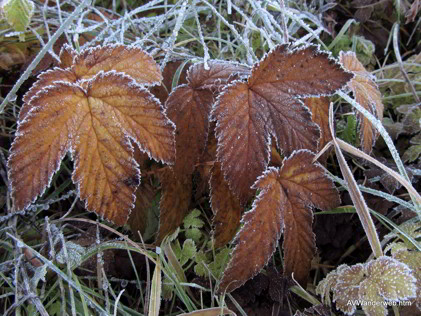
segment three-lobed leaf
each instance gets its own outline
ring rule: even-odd
[[[86,51],[83,56],[89,66],[86,70],[75,70],[73,67],[64,69],[57,68],[40,76],[40,80],[28,94],[16,135],[8,162],[12,191],[16,210],[24,209],[46,189],[65,154],[70,151],[75,162],[75,168],[72,178],[77,185],[81,199],[85,201],[88,209],[119,225],[124,225],[134,202],[134,192],[140,181],[139,169],[133,158],[132,141],[156,160],[170,163],[174,161],[174,125],[167,117],[161,104],[144,88],[138,84],[130,77],[114,71],[102,71],[112,69],[112,52],[104,59],[91,57]],[[116,50],[117,56],[124,57],[125,47],[113,45],[107,48]],[[147,80],[152,82],[161,76],[159,70],[155,64],[156,74]],[[131,53],[135,52],[140,56],[149,56],[138,49],[128,49]],[[95,76],[91,70],[96,64],[98,72]],[[100,47],[87,52],[102,51]],[[73,59],[83,60],[79,55]],[[141,64],[137,64],[136,68],[141,68]],[[81,79],[85,71],[85,80]],[[146,68],[151,68],[147,63]]]
[[[218,140],[218,159],[222,164],[222,168],[230,186],[244,204],[252,195],[251,186],[268,165],[269,159],[271,135],[275,138],[277,146],[287,155],[291,154],[294,150],[305,149],[316,150],[319,136],[319,129],[311,120],[311,114],[298,98],[331,94],[336,90],[341,88],[352,76],[325,53],[312,46],[292,50],[288,45],[279,45],[259,63],[254,66],[247,82],[238,81],[227,87],[221,95],[213,110],[213,116],[217,122],[216,133]]]
[[[294,271],[294,276],[298,281],[303,283],[306,279],[315,250],[315,242],[312,230],[312,206],[322,209],[332,208],[339,204],[339,196],[331,180],[326,177],[322,168],[318,165],[311,162],[315,155],[305,149],[295,152],[283,162],[283,166],[279,169],[271,167],[258,180],[253,187],[260,190],[251,210],[244,215],[243,219],[244,225],[238,234],[235,240],[237,244],[233,252],[232,258],[221,282],[220,289],[231,291],[243,284],[250,278],[256,275],[267,262],[275,250],[280,235],[284,231],[284,249],[285,253],[284,274],[289,275]]]

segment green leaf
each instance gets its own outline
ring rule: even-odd
[[[191,228],[199,228],[203,227],[204,223],[199,217],[201,214],[200,210],[196,209],[193,210],[193,211],[186,216],[183,222],[186,229]]]
[[[204,223],[199,217],[201,214],[200,210],[196,209],[193,210],[193,211],[186,216],[183,222],[185,230],[185,234],[186,238],[192,239],[193,241],[197,242],[201,239],[202,235],[202,233],[199,228],[203,227]]]
[[[320,282],[315,293],[320,294],[324,303],[330,305],[329,291],[333,291],[333,300],[336,304],[336,308],[342,311],[346,314],[351,315],[356,311],[357,305],[361,305],[363,310],[367,316],[384,316],[387,312],[386,307],[389,302],[395,302],[404,301],[416,297],[417,281],[410,266],[393,258],[385,256],[381,256],[364,264],[357,264],[352,266],[342,265],[336,270],[329,273],[325,279]],[[416,261],[408,260],[411,264]],[[403,250],[398,253],[404,253]],[[415,260],[420,259],[414,257]]]
[[[2,5],[3,13],[8,23],[12,26],[15,31],[20,32],[25,31],[29,24],[34,12],[34,5],[33,1],[27,0],[5,0]],[[20,34],[19,37],[20,41],[24,41],[25,37],[25,34]]]
[[[347,118],[346,126],[340,131],[338,131],[338,136],[344,141],[353,145],[356,145],[356,141],[357,135],[356,131],[357,129],[357,122],[356,117],[352,115],[348,115]]]
[[[219,279],[223,272],[230,259],[230,255],[232,251],[232,249],[226,247],[224,248],[223,248],[216,254],[213,262],[209,264],[209,268],[216,279]]]
[[[203,277],[207,277],[208,275],[208,269],[204,266],[207,265],[208,265],[209,260],[207,256],[203,251],[200,251],[196,254],[195,259],[196,265],[194,266],[194,270],[197,275]]]

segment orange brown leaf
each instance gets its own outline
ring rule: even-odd
[[[330,133],[328,120],[329,116],[329,108],[330,102],[328,97],[321,97],[319,98],[308,98],[304,99],[304,104],[308,107],[312,114],[312,118],[313,122],[317,124],[320,128],[320,138],[318,146],[318,150],[321,150],[332,138]]]
[[[231,62],[213,60],[208,62],[209,69],[205,69],[205,65],[201,63],[191,66],[188,72],[188,80],[191,87],[195,89],[208,89],[214,92],[218,92],[219,91],[228,84],[235,80],[246,77],[250,74],[250,69],[248,66]]]
[[[71,70],[58,68],[57,67],[52,70],[47,71],[42,73],[38,76],[38,80],[24,96],[23,99],[24,103],[19,113],[19,120],[22,121],[33,107],[30,103],[31,99],[40,91],[58,81],[61,82],[75,83],[77,81],[77,77],[75,75]]]
[[[105,46],[98,46],[83,50],[80,54],[75,57],[73,65],[73,71],[79,79],[88,79],[99,73],[101,71],[107,72],[113,70],[118,72],[122,72],[130,76],[140,84],[155,84],[163,79],[158,66],[150,55],[138,48],[134,47],[129,47],[122,45],[107,45]]]
[[[286,198],[281,186],[277,180],[278,174],[277,169],[270,167],[263,177],[259,178],[254,186],[262,191],[253,204],[252,210],[244,214],[243,219],[244,225],[236,237],[235,241],[237,245],[234,249],[231,260],[223,275],[220,285],[220,291],[225,291],[230,292],[242,285],[249,279],[255,276],[267,263],[269,259],[275,250],[284,226],[283,213],[279,210],[283,209]]]
[[[253,205],[252,209],[243,216],[244,225],[235,239],[237,245],[234,249],[231,260],[221,282],[221,289],[231,291],[244,283],[259,272],[267,262],[273,253],[281,233],[284,231],[284,241],[283,246],[285,253],[284,274],[289,276],[293,272],[296,279],[300,282],[305,282],[315,250],[315,242],[312,230],[312,208],[328,209],[337,206],[339,202],[339,196],[331,180],[325,176],[323,169],[317,164],[311,163],[315,155],[306,150],[299,150],[283,161],[283,166],[279,169],[271,167],[257,181],[253,186],[261,191]]]
[[[174,171],[176,175],[181,177],[186,174],[192,174],[198,160],[203,153],[207,142],[209,125],[209,115],[213,101],[213,96],[211,92],[206,90],[196,90],[187,85],[182,85],[171,93],[166,103],[167,113],[168,117],[176,124],[176,161],[174,167]]]
[[[316,150],[319,136],[319,131],[316,125],[312,123],[310,111],[297,98],[332,94],[336,90],[341,88],[353,76],[346,72],[326,53],[321,52],[316,48],[311,46],[300,49],[291,50],[286,44],[277,47],[259,63],[255,65],[247,82],[238,81],[227,87],[221,95],[213,110],[213,115],[217,122],[216,133],[218,140],[218,160],[222,162],[222,168],[231,188],[239,197],[242,203],[248,200],[252,194],[250,187],[267,166],[269,161],[270,141],[270,135],[274,137],[279,148],[286,154],[290,154],[293,150],[304,149]]]
[[[218,248],[223,246],[232,240],[240,224],[242,209],[241,205],[238,199],[231,191],[222,173],[220,162],[215,162],[212,168],[212,174],[210,179],[211,195],[211,204],[214,215],[213,221],[214,231],[215,247]]]
[[[173,232],[182,222],[189,209],[192,190],[192,183],[190,174],[181,178],[177,178],[172,169],[166,168],[159,174],[162,190],[160,204],[160,220],[157,238],[155,242],[159,243],[163,240],[165,236]]]
[[[75,169],[72,178],[78,187],[81,199],[85,201],[88,209],[119,225],[124,225],[134,202],[134,192],[140,181],[140,174],[136,163],[133,158],[133,150],[130,139],[155,159],[165,162],[174,162],[174,126],[167,118],[161,105],[147,90],[137,84],[129,77],[113,72],[101,73],[86,82],[83,89],[77,84],[65,82],[56,82],[38,92],[30,101],[32,109],[18,127],[17,136],[12,146],[8,164],[12,190],[16,210],[24,209],[46,189],[65,154],[70,150],[75,163]]]
[[[382,104],[380,92],[374,80],[374,76],[371,75],[358,60],[354,52],[340,52],[340,60],[344,67],[346,69],[354,73],[355,76],[348,84],[354,95],[356,101],[363,107],[381,121],[383,116],[384,105]],[[377,130],[365,116],[358,112],[357,117],[359,123],[360,131],[361,146],[365,153],[370,153],[378,134]]]
[[[207,142],[209,126],[209,116],[214,100],[214,92],[223,88],[220,88],[235,78],[249,73],[249,68],[245,66],[233,63],[218,61],[210,61],[208,70],[205,69],[205,65],[201,63],[193,65],[189,68],[187,75],[188,84],[178,86],[170,95],[167,100],[166,105],[168,116],[176,125],[176,150],[177,154],[174,169],[175,175],[181,177],[185,174],[192,174],[196,164],[203,153]]]

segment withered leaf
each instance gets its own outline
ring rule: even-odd
[[[344,67],[346,69],[354,73],[355,76],[348,84],[354,95],[356,102],[357,102],[368,111],[380,120],[383,120],[383,115],[384,105],[382,104],[380,91],[374,81],[374,77],[370,74],[358,60],[354,52],[340,52],[340,61]],[[361,146],[365,153],[370,153],[378,135],[377,131],[371,123],[365,116],[358,112],[357,117],[359,123],[361,143]]]
[[[176,161],[174,167],[174,171],[176,175],[181,177],[185,174],[191,174],[195,167],[195,165],[205,149],[208,135],[209,123],[209,115],[213,101],[213,96],[211,92],[206,90],[196,90],[187,85],[182,85],[171,93],[166,103],[167,113],[168,117],[176,124]]]
[[[165,236],[173,232],[182,223],[184,218],[188,212],[191,198],[192,186],[191,175],[184,175],[184,177],[176,177],[172,169],[166,167],[159,175],[161,183],[160,218],[159,228],[156,240],[158,244],[163,240]]]
[[[30,90],[24,95],[23,99],[24,103],[19,113],[19,120],[23,121],[28,113],[33,107],[30,103],[30,101],[38,92],[47,87],[51,85],[55,82],[58,81],[71,83],[75,83],[77,80],[76,76],[71,70],[58,68],[57,67],[52,70],[49,70],[40,74],[38,77],[38,81],[34,83]]]
[[[259,178],[254,187],[261,189],[261,193],[255,201],[252,210],[244,214],[243,219],[244,225],[236,237],[235,241],[237,245],[234,249],[231,260],[223,275],[220,285],[220,291],[225,291],[230,292],[242,285],[249,279],[255,276],[266,264],[275,249],[283,229],[284,224],[283,213],[280,211],[284,206],[286,198],[280,183],[277,181],[278,173],[276,169],[270,168],[261,179]]]
[[[248,66],[231,62],[213,60],[208,62],[209,69],[205,69],[204,63],[199,63],[191,66],[188,72],[188,76],[187,78],[191,87],[195,89],[208,89],[213,92],[217,92],[219,91],[228,84],[235,80],[244,78],[250,74],[250,69]]]
[[[233,63],[218,61],[210,61],[208,71],[202,62],[191,66],[188,71],[187,76],[187,84],[178,86],[170,95],[167,100],[166,105],[168,117],[176,124],[176,161],[174,167],[174,171],[176,175],[181,177],[185,174],[191,174],[193,171],[197,162],[204,151],[207,142],[209,126],[209,116],[214,100],[214,92],[222,88],[221,87],[242,74],[250,72],[248,67]]]
[[[139,84],[154,84],[162,80],[162,76],[158,66],[150,55],[139,48],[133,47],[128,47],[123,45],[115,44],[114,45],[98,46],[83,50],[80,54],[75,57],[72,68],[78,79],[89,79],[101,71],[107,72],[112,70],[125,73],[135,79]]]
[[[318,150],[321,150],[332,138],[330,132],[328,118],[329,120],[329,108],[330,102],[328,97],[324,96],[319,98],[308,98],[304,99],[304,104],[308,107],[312,114],[312,118],[313,122],[317,124],[320,128],[320,139],[318,145]]]
[[[350,315],[354,314],[358,305],[362,305],[362,308],[366,315],[372,316],[387,315],[386,302],[397,302],[407,300],[416,297],[416,279],[412,270],[405,264],[388,256],[381,256],[376,259],[363,264],[357,264],[352,266],[342,265],[327,275],[325,279],[321,281],[317,287],[316,293],[322,295],[322,301],[330,305],[329,291],[333,291],[333,302],[335,302],[337,308],[346,314]],[[371,302],[370,305],[363,302]],[[349,304],[350,300],[354,304]]]
[[[211,170],[212,174],[210,179],[211,195],[211,204],[214,215],[213,222],[214,229],[215,249],[223,246],[232,240],[240,224],[242,209],[241,205],[238,199],[231,191],[222,173],[220,162],[215,162]]]
[[[75,83],[83,79],[88,79],[102,71],[106,72],[111,70],[121,72],[131,76],[140,84],[151,84],[159,82],[162,78],[160,71],[158,67],[152,58],[139,48],[129,48],[123,45],[98,46],[83,50],[79,55],[68,45],[64,45],[60,53],[60,66],[39,75],[39,79],[23,97],[24,104],[19,114],[19,120],[23,120],[31,108],[30,101],[38,92],[48,86],[60,81]]]
[[[150,91],[160,100],[163,105],[166,102],[168,97],[172,90],[173,81],[174,77],[180,69],[178,68],[183,66],[183,62],[180,60],[175,61],[171,61],[167,63],[162,72],[163,79],[160,86],[153,86]],[[184,65],[183,69],[182,69],[178,79],[178,85],[187,84],[187,71],[189,63],[186,65]]]
[[[65,82],[56,82],[38,92],[30,101],[31,110],[19,125],[8,162],[12,191],[16,210],[24,209],[46,189],[65,154],[70,150],[75,163],[75,169],[72,178],[78,187],[81,199],[85,200],[87,209],[95,212],[108,220],[120,225],[125,223],[134,201],[134,192],[140,181],[139,170],[133,158],[133,151],[129,138],[156,160],[170,163],[174,161],[174,126],[168,119],[160,103],[145,89],[135,83],[130,77],[113,72],[101,73],[85,82],[84,89],[77,84]]]
[[[327,54],[312,46],[291,50],[286,44],[277,47],[259,63],[253,67],[252,73],[247,82],[238,81],[227,87],[221,95],[213,110],[213,116],[217,122],[216,133],[218,140],[218,160],[222,162],[222,168],[231,188],[239,197],[241,202],[247,201],[252,194],[250,187],[268,164],[270,147],[270,135],[274,136],[277,144],[284,154],[289,155],[293,150],[304,149],[316,150],[319,136],[319,131],[316,125],[312,123],[310,113],[298,98],[332,94],[336,90],[342,88],[345,83],[352,78],[351,74],[346,72]]]
[[[60,68],[65,69],[71,67],[73,63],[74,58],[77,56],[77,52],[68,44],[66,42],[61,48],[59,57],[60,59]]]
[[[284,275],[289,276],[293,271],[295,279],[301,283],[305,282],[315,250],[315,242],[312,230],[312,207],[327,209],[337,206],[339,202],[339,196],[331,180],[325,176],[323,169],[317,164],[311,163],[315,155],[306,150],[295,151],[289,158],[284,160],[282,168],[278,169],[271,167],[258,180],[253,187],[260,190],[260,194],[255,201],[251,210],[243,216],[244,225],[236,237],[237,245],[234,249],[232,258],[225,272],[220,286],[221,290],[231,291],[241,285],[260,271],[267,262],[275,250],[280,235],[284,230],[284,242],[283,247],[285,252]]]

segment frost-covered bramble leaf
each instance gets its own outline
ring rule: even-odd
[[[324,95],[328,95],[341,88],[346,82],[352,78],[351,74],[346,72],[326,53],[320,52],[316,47],[310,46],[304,48],[292,50],[286,45],[279,45],[259,63],[254,66],[247,82],[235,81],[223,91],[213,109],[213,116],[217,122],[216,133],[218,141],[218,160],[222,162],[222,168],[231,188],[239,197],[242,203],[246,202],[252,194],[251,186],[268,165],[271,134],[275,139],[278,147],[287,155],[291,154],[293,150],[304,149],[316,150],[319,136],[319,129],[311,120],[311,114],[298,98]]]
[[[163,240],[165,236],[171,233],[182,224],[183,220],[189,209],[192,187],[191,175],[188,175],[182,178],[176,177],[171,168],[165,168],[159,175],[162,191],[161,189],[160,212],[160,220],[158,232],[156,240],[159,244]]]
[[[308,98],[304,99],[304,104],[308,107],[312,114],[312,121],[318,125],[320,129],[320,137],[318,145],[318,150],[321,150],[332,138],[330,132],[328,119],[329,117],[329,108],[330,102],[328,97],[324,96],[319,98]]]
[[[231,260],[227,268],[224,272],[220,285],[220,291],[225,291],[230,292],[242,285],[249,279],[255,276],[264,266],[274,252],[282,231],[284,224],[283,214],[280,210],[285,207],[286,196],[280,184],[277,180],[278,174],[278,170],[274,168],[270,168],[262,177],[258,179],[254,186],[262,191],[254,202],[252,209],[243,216],[244,225],[235,238],[237,245],[234,249]]]
[[[249,71],[247,67],[232,63],[211,61],[209,64],[210,69],[206,71],[203,63],[192,65],[189,69],[187,75],[187,84],[181,85],[170,94],[167,100],[166,105],[168,117],[176,124],[176,161],[174,167],[174,171],[177,177],[192,173],[196,164],[203,153],[207,142],[209,127],[209,116],[214,100],[214,92],[240,74]]]
[[[73,63],[74,58],[77,56],[77,52],[68,44],[64,44],[61,49],[60,52],[59,59],[60,57],[60,68],[65,69],[71,67]]]
[[[101,71],[107,72],[113,70],[118,72],[122,72],[136,80],[140,84],[155,84],[161,82],[162,76],[158,66],[150,55],[139,48],[116,44],[115,45],[97,46],[92,48],[88,48],[82,51],[74,58],[72,69],[79,79],[90,79]]]
[[[228,184],[224,178],[221,168],[220,162],[215,162],[211,171],[212,174],[210,179],[211,197],[211,205],[214,216],[212,223],[214,227],[213,235],[215,240],[214,246],[217,248],[223,246],[232,240],[239,226],[243,209],[238,199],[231,191]]]
[[[139,84],[155,84],[161,81],[162,77],[159,69],[152,57],[140,49],[121,45],[98,46],[83,50],[79,55],[68,45],[64,45],[60,53],[60,68],[57,67],[52,70],[40,74],[39,79],[23,97],[24,104],[19,115],[19,120],[23,120],[32,107],[30,103],[33,96],[46,87],[60,81],[75,83],[84,79],[90,79],[102,71],[106,72],[111,70],[119,72],[123,72],[136,80]]]
[[[190,86],[194,89],[206,89],[215,92],[222,90],[226,85],[235,80],[247,77],[250,73],[250,69],[248,66],[230,62],[213,60],[208,62],[209,70],[206,69],[203,63],[196,64],[190,67],[187,78]]]
[[[72,178],[78,187],[81,199],[86,201],[86,208],[119,225],[123,225],[134,203],[134,192],[139,184],[140,178],[138,167],[133,158],[133,150],[129,138],[156,160],[166,162],[174,162],[174,126],[168,119],[160,103],[145,89],[134,83],[130,77],[112,72],[99,74],[85,83],[85,90],[75,83],[57,82],[40,91],[31,100],[32,109],[19,125],[8,162],[11,185],[16,210],[24,209],[46,189],[65,154],[70,150],[75,163],[75,169]]]
[[[331,180],[325,176],[323,169],[319,165],[311,163],[315,155],[306,150],[301,150],[294,153],[284,161],[281,169],[271,168],[260,177],[253,187],[260,190],[260,194],[255,201],[251,210],[243,216],[244,225],[235,238],[237,245],[234,249],[232,258],[221,282],[220,289],[230,291],[245,283],[248,279],[255,276],[267,262],[274,251],[280,235],[284,230],[284,275],[289,275],[293,272],[296,280],[305,284],[315,250],[315,242],[312,230],[312,206],[322,209],[328,209],[339,205],[339,196]]]
[[[354,95],[356,101],[368,111],[380,120],[382,120],[383,116],[384,105],[382,104],[380,91],[374,81],[374,77],[370,74],[358,60],[354,52],[340,52],[340,61],[346,70],[354,72],[355,76],[348,84]],[[357,114],[357,118],[359,122],[360,131],[361,147],[366,153],[370,153],[378,134],[377,130],[375,128],[367,118],[358,112]]]
[[[285,225],[283,246],[284,250],[284,274],[289,275],[293,272],[296,280],[301,283],[305,283],[316,248],[314,235],[312,231],[312,224],[313,216],[312,207],[316,207],[323,210],[334,208],[340,204],[340,200],[339,195],[333,183],[325,174],[323,169],[320,165],[311,163],[315,155],[310,152],[305,150],[300,150],[291,155],[288,159],[285,160],[279,174],[279,181],[283,189],[288,200],[286,207],[282,210],[284,214],[284,221]]]
[[[166,103],[168,117],[176,124],[176,161],[174,167],[175,176],[182,176],[186,174],[192,174],[194,168],[205,148],[208,136],[209,122],[209,115],[213,101],[213,95],[210,91],[204,90],[196,90],[188,85],[182,85],[171,93]]]
[[[34,5],[33,1],[27,0],[4,0],[0,5],[7,22],[11,25],[16,32],[24,32],[29,25],[29,24],[34,12]],[[25,36],[26,35],[22,34],[18,36],[20,40],[23,41],[25,40]]]
[[[381,303],[385,301],[393,301],[395,302],[414,298],[416,294],[416,280],[407,265],[389,257],[383,256],[375,260],[373,260],[366,264],[366,268],[367,274],[366,279],[361,282],[358,294],[361,301],[372,302],[379,302],[379,304],[362,304],[363,311],[369,316],[380,316],[387,315],[387,311],[385,305]]]
[[[39,92],[49,86],[54,84],[54,82],[61,82],[76,83],[77,79],[76,75],[69,69],[62,69],[57,67],[52,70],[47,71],[42,73],[38,76],[38,80],[34,84],[23,97],[23,101],[24,103],[19,113],[19,121],[23,121],[28,113],[33,107],[31,103],[31,99]],[[37,106],[43,106],[39,104],[38,104]]]

